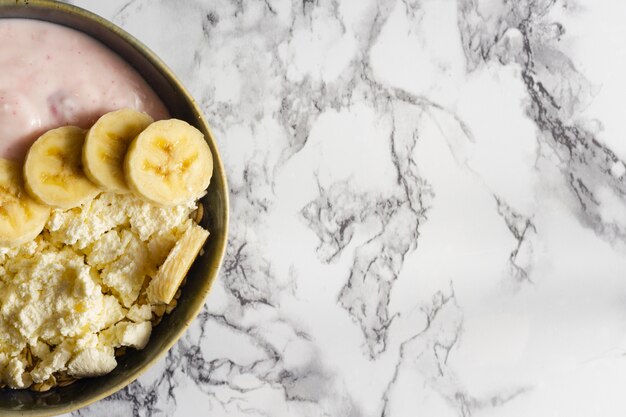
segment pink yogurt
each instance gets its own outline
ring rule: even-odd
[[[96,40],[78,31],[54,24],[30,19],[5,19],[0,20],[0,157],[19,160],[24,157],[28,148],[37,137],[47,130],[68,124],[89,128],[103,113],[126,107],[130,107],[149,114],[156,120],[167,118],[169,113],[158,97],[135,70],[117,55]]]

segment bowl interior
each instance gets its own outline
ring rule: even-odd
[[[42,416],[59,414],[81,407],[111,394],[134,380],[173,345],[200,311],[212,282],[216,277],[225,251],[228,223],[228,192],[222,163],[214,139],[195,102],[167,67],[150,51],[129,35],[106,20],[76,7],[51,1],[17,0],[0,0],[0,18],[26,18],[42,20],[67,26],[83,32],[98,40],[115,52],[136,69],[164,102],[172,116],[189,122],[204,133],[214,156],[214,170],[212,180],[207,194],[202,200],[205,210],[203,226],[207,227],[211,234],[205,246],[203,255],[197,260],[189,273],[176,309],[170,314],[165,316],[159,325],[154,328],[150,341],[143,351],[129,350],[127,354],[118,358],[118,365],[112,373],[102,377],[81,380],[67,387],[53,389],[42,394],[27,390],[0,389],[0,416]]]

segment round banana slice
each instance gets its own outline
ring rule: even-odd
[[[48,131],[37,139],[28,152],[24,166],[24,176],[26,189],[31,196],[41,203],[58,208],[67,209],[76,207],[94,198],[101,192],[86,176],[82,168],[81,155],[86,131],[78,127],[72,126],[66,126]]]
[[[35,238],[43,229],[48,219],[50,212],[49,208],[33,201],[24,190],[21,169],[18,163],[0,158],[0,246],[9,247],[21,244]]]
[[[212,174],[213,166],[212,154],[201,132],[184,121],[173,119],[154,122],[135,138],[129,146],[124,165],[124,170],[127,183],[130,189],[141,198],[149,202],[159,205],[176,205],[198,197],[209,185]]]
[[[154,121],[148,114],[128,108],[106,113],[91,127],[86,136],[83,148],[82,159],[84,170],[90,180],[105,190],[120,193],[129,192],[124,175],[123,166],[127,149],[131,141]]]

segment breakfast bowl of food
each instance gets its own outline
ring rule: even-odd
[[[50,416],[69,412],[110,395],[132,382],[171,348],[201,310],[221,264],[226,245],[228,225],[228,191],[223,165],[214,139],[200,109],[180,82],[155,54],[115,25],[78,7],[47,0],[0,0],[0,197],[0,416]]]

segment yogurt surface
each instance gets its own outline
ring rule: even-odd
[[[112,51],[94,39],[78,31],[55,24],[29,19],[2,18],[0,22],[0,111],[0,157],[16,160],[21,160],[34,140],[47,130],[65,125],[76,125],[87,129],[104,113],[125,107],[129,107],[149,114],[156,120],[167,118],[169,113],[158,97],[137,72]]]

